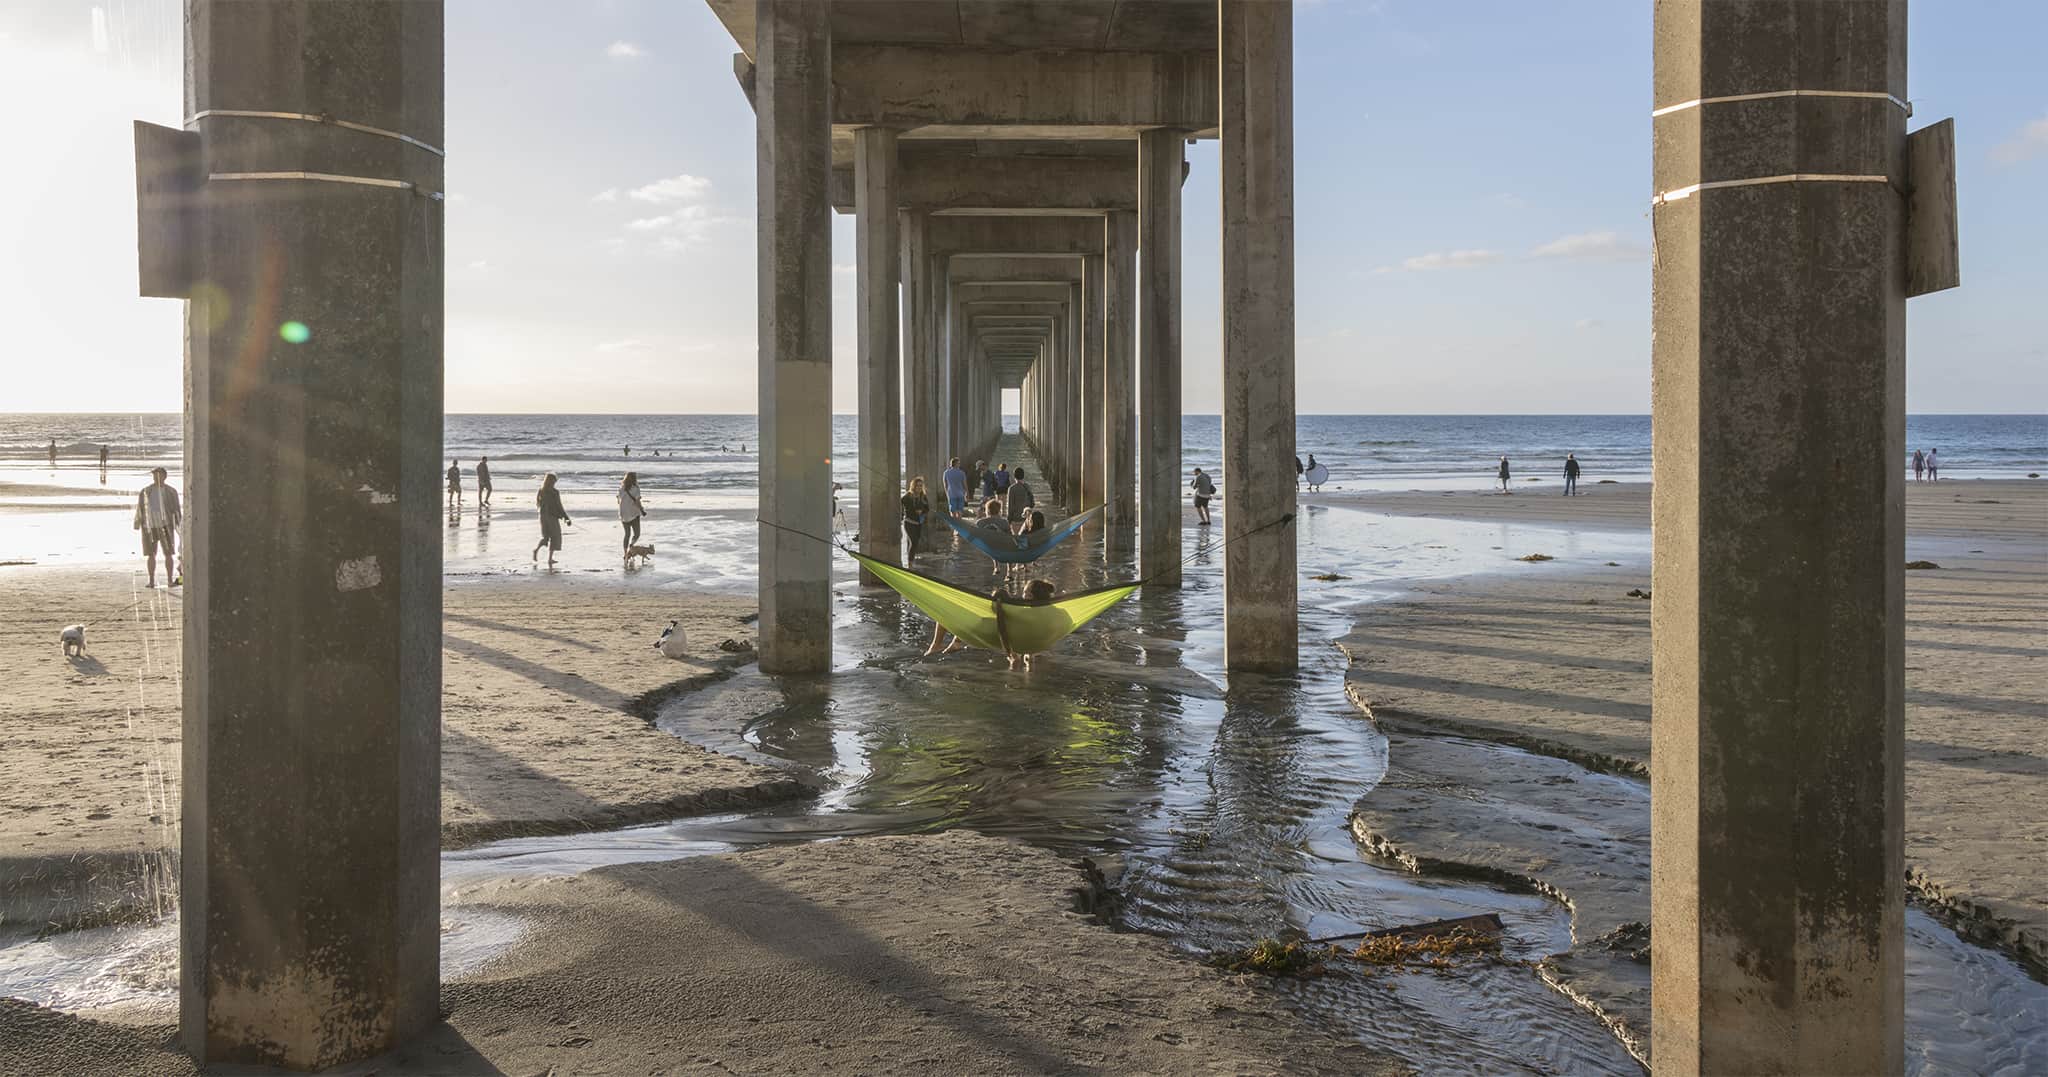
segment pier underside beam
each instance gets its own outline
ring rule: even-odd
[[[1659,1073],[1898,1073],[1903,1067],[1903,596],[1904,318],[1903,196],[1907,30],[1905,0],[1840,3],[1663,1],[1656,5],[1654,104],[1674,110],[1655,118],[1653,324],[1655,597],[1653,601],[1653,1051]],[[1803,88],[1885,96],[1769,96]]]

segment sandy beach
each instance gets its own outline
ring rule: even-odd
[[[1429,870],[1476,871],[1535,883],[1573,904],[1580,947],[1648,917],[1648,797],[1561,772],[1503,785],[1499,771],[1472,772],[1436,746],[1445,734],[1520,748],[1621,775],[1645,774],[1650,742],[1650,603],[1628,593],[1652,588],[1643,567],[1537,564],[1512,574],[1421,584],[1394,600],[1366,607],[1343,646],[1352,661],[1347,690],[1391,736],[1389,779],[1360,801],[1353,826],[1366,846]],[[1971,938],[2020,958],[2041,977],[2048,960],[2048,755],[2040,734],[2048,700],[2048,483],[1983,481],[1909,487],[1907,556],[1940,566],[1907,572],[1906,850],[1913,894]],[[1409,494],[1360,495],[1346,500],[1373,511],[1619,529],[1648,526],[1647,486],[1612,486],[1583,497]]]

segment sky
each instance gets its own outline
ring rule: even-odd
[[[1297,379],[1304,413],[1646,413],[1649,408],[1650,7],[1639,0],[1463,0],[1303,0],[1296,8]],[[756,403],[752,115],[731,74],[732,43],[704,4],[681,0],[447,0],[447,409],[462,412],[752,412]],[[181,302],[136,297],[131,120],[181,125],[181,0],[8,0],[0,5],[0,98],[12,102],[0,186],[1,411],[177,410],[182,402]],[[1910,6],[1912,124],[1957,117],[1963,287],[1908,303],[1908,409],[1914,412],[2048,411],[2048,72],[2039,63],[2048,7],[2033,0],[1923,0]],[[1184,199],[1184,410],[1220,410],[1217,144],[1193,146]],[[835,410],[854,410],[853,220],[834,216]]]

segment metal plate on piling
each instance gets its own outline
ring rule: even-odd
[[[146,297],[189,298],[195,277],[194,260],[199,193],[203,185],[200,134],[139,121],[134,124],[138,221],[139,294]]]

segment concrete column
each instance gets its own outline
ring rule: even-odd
[[[1903,1067],[1903,488],[1904,425],[1903,110],[1881,97],[1760,97],[1778,91],[1823,89],[1907,96],[1905,0],[1840,3],[1663,1],[1655,6],[1655,106],[1695,105],[1654,118],[1653,399],[1654,414],[1653,787],[1653,1049],[1659,1073],[1898,1073]],[[1755,178],[1769,183],[1705,189],[1693,185]]]
[[[1278,522],[1295,513],[1295,368],[1292,65],[1292,3],[1275,0],[1219,0],[1223,333],[1223,527],[1225,538],[1225,666],[1231,670],[1290,671],[1298,666],[1296,529]]]
[[[1137,519],[1137,447],[1135,355],[1135,256],[1137,245],[1137,220],[1134,212],[1114,211],[1106,215],[1104,274],[1104,372],[1106,545],[1113,554],[1131,550]]]
[[[854,130],[855,164],[858,347],[859,543],[862,552],[887,562],[900,560],[901,531],[897,524],[900,491],[901,413],[898,276],[901,256],[893,184],[896,161],[897,132],[888,128],[867,127]],[[859,577],[863,585],[880,585],[880,580],[863,568]]]
[[[930,435],[929,416],[931,408],[931,357],[928,322],[930,317],[929,282],[925,244],[928,215],[920,211],[905,211],[899,219],[902,254],[902,331],[904,335],[902,385],[904,464],[909,476],[924,475],[929,483],[937,481],[930,464],[935,452]]]
[[[1068,419],[1066,426],[1067,447],[1072,463],[1067,478],[1064,501],[1072,512],[1084,508],[1082,490],[1088,465],[1085,438],[1086,425],[1084,415],[1089,397],[1086,391],[1086,362],[1084,300],[1085,290],[1082,282],[1070,284],[1066,315],[1060,327],[1069,355],[1069,387],[1066,395]]]
[[[1104,503],[1105,481],[1108,474],[1106,444],[1104,305],[1104,256],[1089,256],[1084,259],[1083,312],[1082,326],[1083,354],[1082,434],[1084,463],[1081,486],[1081,508],[1091,508]]]
[[[964,436],[963,404],[965,381],[963,358],[967,345],[962,320],[962,313],[949,281],[942,278],[942,314],[944,321],[942,356],[945,368],[944,402],[945,456],[949,459],[956,456],[963,457],[963,464],[971,464],[971,459],[965,459],[972,451]]]
[[[208,167],[190,252],[196,277],[211,285],[186,310],[186,511],[182,768],[180,1022],[182,1047],[202,1063],[322,1068],[381,1053],[431,1026],[438,1018],[439,812],[443,323],[443,160],[438,152],[387,135],[284,117],[215,115],[195,121]],[[330,116],[441,147],[443,139],[443,9],[437,0],[286,5],[191,0],[186,6],[186,114],[246,109]],[[309,173],[409,184],[410,188],[307,178],[223,179],[218,173]],[[303,326],[303,340],[282,335],[280,325]]]
[[[814,537],[830,532],[831,428],[830,39],[829,5],[793,0],[756,0],[756,61],[760,474],[760,602],[758,631],[761,670],[772,673],[824,672],[830,667],[830,547]]]
[[[1140,133],[1138,237],[1140,251],[1138,385],[1143,437],[1140,455],[1140,575],[1160,585],[1178,587],[1183,510],[1180,494],[1181,430],[1181,328],[1180,203],[1184,164],[1182,133],[1174,130],[1154,128]]]
[[[958,448],[952,433],[951,297],[946,257],[930,256],[930,305],[929,324],[931,356],[931,392],[932,410],[928,420],[934,453],[933,460],[941,475]],[[936,483],[939,476],[931,475],[930,481]]]

